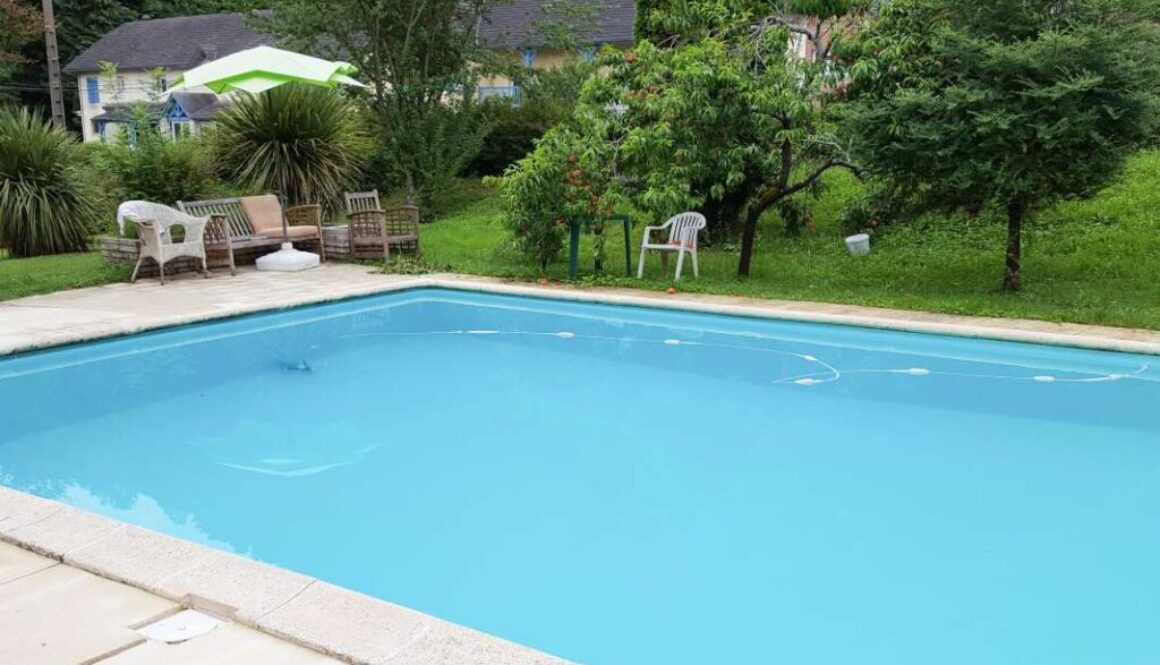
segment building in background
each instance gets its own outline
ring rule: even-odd
[[[101,141],[121,127],[133,132],[134,111],[142,106],[151,122],[173,137],[197,134],[228,101],[206,89],[169,94],[167,87],[178,75],[200,64],[256,46],[274,44],[275,37],[252,29],[244,13],[217,14],[133,21],[117,27],[70,62],[63,70],[66,75],[76,77],[80,100],[79,113],[84,141]],[[565,49],[546,43],[544,25],[559,19],[544,11],[544,0],[513,0],[495,7],[478,27],[478,37],[491,48],[510,55],[516,63],[532,69],[550,69],[578,59],[591,59],[602,47],[629,48],[634,44],[635,0],[593,0],[591,16],[575,21],[574,48]],[[497,76],[480,80],[477,90],[478,98],[503,97],[519,102],[519,88],[509,77]],[[790,40],[790,50],[805,58],[813,58],[813,43],[796,34]],[[816,22],[802,17],[801,26],[816,29]],[[115,66],[115,75],[103,71],[102,62]]]
[[[513,0],[494,8],[480,24],[477,36],[491,49],[508,53],[525,67],[536,69],[548,69],[561,66],[579,58],[590,59],[603,47],[630,48],[634,43],[634,25],[636,13],[635,0],[593,0],[591,16],[575,20],[573,40],[577,48],[566,50],[546,43],[544,24],[556,20],[566,20],[545,13],[543,0]],[[519,88],[509,77],[495,76],[480,81],[477,93],[481,100],[491,97],[505,97],[519,103]]]
[[[76,77],[80,99],[79,111],[84,141],[100,141],[118,127],[129,127],[134,107],[143,104],[150,118],[171,136],[196,134],[204,124],[210,121],[224,101],[208,90],[168,94],[167,87],[178,75],[205,62],[253,47],[273,43],[273,36],[254,31],[247,24],[247,15],[233,13],[134,21],[120,26],[107,34],[64,67],[64,74]],[[111,63],[117,69],[114,76],[102,72],[102,63]]]

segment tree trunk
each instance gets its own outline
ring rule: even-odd
[[[412,173],[408,170],[405,177],[405,204],[411,206],[416,205],[416,189]]]
[[[1006,256],[1006,264],[1004,284],[1004,290],[1011,292],[1017,292],[1021,290],[1021,236],[1022,224],[1026,209],[1023,203],[1011,200],[1007,205],[1008,227],[1008,236]]]
[[[755,202],[747,209],[743,230],[741,252],[738,269],[738,277],[749,277],[755,241],[756,231],[760,217],[765,209]]]

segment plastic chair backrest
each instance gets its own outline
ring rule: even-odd
[[[677,215],[671,219],[669,244],[696,247],[698,231],[706,227],[708,221],[702,214],[694,212],[685,212]]]

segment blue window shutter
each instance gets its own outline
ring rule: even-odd
[[[99,81],[98,77],[87,77],[86,81],[87,89],[87,95],[88,103],[95,104],[100,102]]]

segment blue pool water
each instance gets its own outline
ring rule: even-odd
[[[591,665],[688,665],[760,663],[892,665],[1150,664],[1160,662],[1160,377],[1158,358],[849,328],[427,290],[414,291],[136,336],[0,360],[0,483],[305,573]]]

